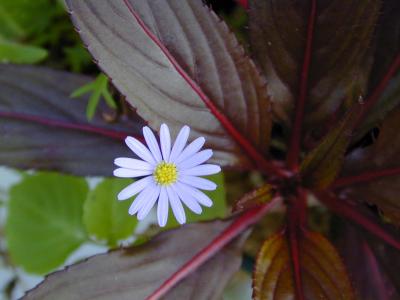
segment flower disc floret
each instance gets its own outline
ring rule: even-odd
[[[154,178],[157,184],[164,186],[168,186],[176,182],[177,181],[178,173],[176,165],[173,163],[168,163],[164,161],[160,163],[159,163],[155,169],[154,172]]]
[[[143,134],[147,147],[138,139],[128,136],[125,141],[127,145],[140,159],[124,157],[116,158],[114,162],[119,168],[114,170],[114,175],[118,177],[139,179],[122,190],[117,196],[120,201],[136,196],[129,209],[131,215],[137,214],[138,221],[144,219],[149,213],[153,206],[157,205],[157,218],[160,226],[166,226],[170,207],[178,223],[183,224],[187,221],[183,204],[194,213],[202,214],[202,206],[210,207],[213,203],[211,199],[200,190],[215,190],[217,186],[213,181],[200,177],[220,173],[220,166],[205,163],[213,154],[211,149],[200,150],[206,141],[202,136],[197,138],[187,145],[190,131],[189,126],[183,126],[172,146],[168,125],[162,124],[160,130],[160,144],[149,127],[143,127]]]

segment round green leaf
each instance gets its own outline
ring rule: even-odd
[[[226,195],[224,183],[224,177],[222,172],[217,174],[204,177],[218,184],[217,185],[217,189],[213,191],[202,191],[213,201],[213,205],[210,207],[206,207],[202,206],[203,212],[199,215],[194,213],[185,207],[185,211],[187,219],[187,223],[191,223],[216,219],[225,217],[227,208],[226,201]],[[168,229],[179,226],[178,222],[176,221],[170,208],[168,221],[166,227]]]
[[[85,179],[52,173],[39,173],[25,178],[11,189],[7,222],[6,227],[6,235],[8,247],[12,260],[18,265],[22,266],[27,272],[43,274],[53,270],[64,262],[67,257],[87,238],[82,221],[82,215],[83,205],[88,193],[88,186]]]
[[[89,193],[89,196],[84,205],[84,215],[83,219],[88,233],[99,239],[106,240],[110,246],[115,246],[119,240],[126,238],[133,233],[133,231],[137,224],[137,218],[129,215],[128,212],[129,207],[132,201],[117,201],[117,195],[121,190],[133,181],[129,179],[104,179],[94,190]]]

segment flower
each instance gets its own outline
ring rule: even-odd
[[[204,137],[199,137],[186,146],[190,130],[189,126],[184,126],[180,131],[171,150],[171,139],[168,125],[162,124],[160,128],[160,147],[155,136],[149,127],[143,127],[143,134],[148,148],[135,138],[128,136],[125,140],[128,147],[142,160],[124,157],[116,158],[114,162],[119,168],[114,170],[114,176],[126,178],[143,177],[123,189],[118,195],[118,200],[125,200],[137,195],[129,209],[129,214],[133,215],[137,213],[138,220],[144,219],[158,200],[157,213],[158,222],[161,227],[166,225],[168,217],[169,204],[177,221],[181,224],[186,223],[186,217],[182,202],[192,211],[197,214],[201,214],[202,210],[201,205],[208,207],[212,206],[212,200],[200,190],[215,190],[217,186],[214,182],[200,177],[217,173],[221,171],[220,165],[204,164],[214,153],[209,149],[199,151],[205,143]]]

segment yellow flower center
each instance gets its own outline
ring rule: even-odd
[[[177,170],[176,165],[172,163],[167,163],[163,161],[163,162],[159,163],[155,169],[153,175],[155,180],[159,185],[163,185],[165,186],[170,185],[176,182],[178,173]]]

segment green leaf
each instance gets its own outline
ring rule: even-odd
[[[83,242],[87,239],[82,221],[83,205],[88,192],[88,185],[84,179],[70,176],[60,175],[53,173],[42,173],[26,176],[22,181],[11,189],[6,227],[6,236],[8,248],[13,262],[32,273],[45,274],[61,265],[70,254]]]
[[[25,33],[24,29],[18,23],[10,13],[8,9],[3,7],[4,3],[3,2],[1,6],[0,4],[0,17],[2,21],[2,33],[14,37],[22,37],[26,34]]]
[[[226,195],[223,172],[214,175],[206,176],[204,177],[218,184],[217,185],[217,189],[213,191],[203,191],[213,202],[213,206],[207,207],[202,206],[203,212],[199,215],[194,213],[185,207],[185,210],[187,219],[187,223],[192,223],[201,221],[214,220],[212,219],[222,218],[226,216],[227,209],[226,200]],[[170,207],[168,222],[165,229],[168,229],[180,226],[174,217]]]
[[[66,56],[67,61],[71,67],[72,71],[77,73],[81,73],[83,68],[91,63],[91,57],[87,51],[83,46],[79,44],[72,47],[64,47],[63,49]]]
[[[72,98],[76,98],[84,95],[90,92],[94,89],[94,81],[92,82],[90,82],[74,90],[71,94],[71,96]]]
[[[88,120],[89,120],[93,119],[96,109],[99,103],[101,94],[101,90],[95,85],[95,87],[89,99],[89,101],[87,105],[86,116]]]
[[[45,49],[38,47],[31,46],[7,41],[3,40],[0,40],[0,62],[5,63],[19,63],[32,64],[37,63],[47,57],[48,53]]]
[[[102,95],[103,96],[106,103],[110,108],[117,109],[117,106],[115,101],[108,89],[104,89]]]
[[[93,82],[86,84],[72,92],[71,97],[78,97],[91,92],[91,95],[89,99],[86,111],[87,120],[91,120],[93,118],[99,103],[101,97],[103,97],[107,105],[113,109],[116,109],[117,107],[116,103],[112,96],[108,90],[108,79],[105,75],[101,73],[97,77]]]
[[[17,39],[22,39],[26,38],[30,35],[38,34],[42,35],[45,34],[45,30],[48,29],[55,15],[59,15],[64,12],[61,4],[57,1],[41,0],[29,1],[31,0],[0,0],[0,18],[1,20],[0,33],[8,38]]]
[[[118,240],[126,238],[133,233],[133,231],[137,224],[137,218],[129,215],[128,211],[131,201],[117,201],[117,194],[125,187],[133,181],[129,179],[104,179],[94,190],[90,192],[84,206],[83,220],[87,231],[90,235],[94,235],[96,238],[107,241],[108,245],[113,247],[117,245]]]

